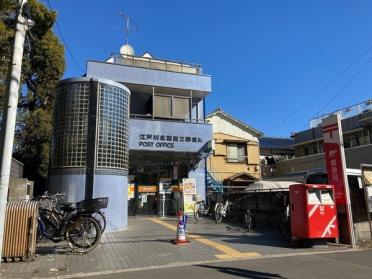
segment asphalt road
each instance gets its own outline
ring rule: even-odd
[[[191,266],[186,266],[156,269],[143,270],[108,274],[102,274],[98,276],[88,278],[115,278],[138,279],[171,278],[182,279],[211,278],[215,279],[230,278],[274,279],[291,278],[299,278],[303,279],[312,278],[325,278],[330,279],[335,278],[339,279],[344,278],[372,278],[372,250],[365,250],[363,251],[341,252],[313,255],[291,256],[282,256],[270,258],[228,261],[198,264]]]

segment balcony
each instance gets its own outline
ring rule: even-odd
[[[202,71],[201,65],[197,64],[186,63],[174,61],[166,60],[155,59],[151,57],[143,57],[145,56],[140,57],[128,55],[124,55],[113,53],[108,61],[116,64],[145,68],[175,72],[190,74],[201,75]]]
[[[322,122],[323,119],[331,115],[335,114],[339,114],[341,120],[365,113],[372,111],[372,99],[357,104],[352,106],[347,107],[343,109],[330,113],[325,114],[321,116],[314,118],[310,120],[310,128],[315,128],[321,126]]]
[[[126,60],[123,58],[114,58],[107,61],[108,62],[87,61],[87,76],[91,77],[115,80],[115,81],[126,84],[129,88],[132,85],[136,85],[152,87],[153,86],[164,88],[171,88],[186,91],[193,91],[193,94],[205,95],[211,92],[211,76],[201,74],[201,68],[194,67],[180,63],[175,63],[164,61],[164,63],[156,62],[150,62],[153,60],[147,58],[143,61],[137,60]]]

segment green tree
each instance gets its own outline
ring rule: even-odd
[[[24,172],[24,176],[35,182],[36,187],[40,190],[45,186],[49,159],[49,149],[51,136],[52,122],[53,96],[55,86],[57,81],[61,78],[65,69],[64,48],[52,31],[52,27],[56,20],[57,15],[55,11],[51,11],[42,4],[36,0],[29,0],[28,2],[31,8],[31,17],[35,24],[28,33],[25,46],[22,69],[22,89],[20,93],[19,109],[18,113],[14,157],[25,164]],[[7,57],[10,57],[9,51],[12,45],[12,40],[14,36],[15,14],[16,8],[13,1],[7,0],[2,0],[0,7],[0,45],[3,53],[0,52],[0,56],[4,57],[2,65],[6,65]],[[0,87],[0,96],[4,95],[3,87]]]
[[[8,26],[14,26],[14,15],[11,11],[15,9],[14,1],[8,0],[0,1],[0,103],[1,109],[3,106],[3,100],[6,84],[7,71],[10,64],[11,47],[11,43],[13,39],[14,35],[14,30]]]

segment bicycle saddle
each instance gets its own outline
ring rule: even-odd
[[[65,203],[61,204],[61,207],[60,207],[62,211],[67,212],[71,212],[75,210],[74,203]]]

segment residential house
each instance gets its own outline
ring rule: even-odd
[[[224,185],[237,186],[243,186],[260,179],[260,161],[259,138],[263,136],[263,133],[234,117],[221,109],[218,109],[206,116],[206,121],[212,124],[213,135],[212,146],[213,154],[207,159],[208,181],[208,186],[214,188]]]

